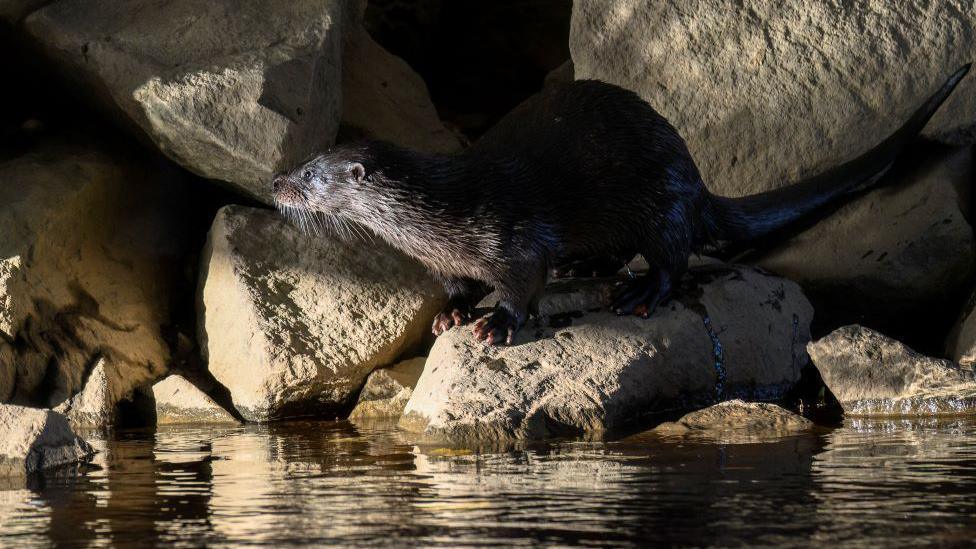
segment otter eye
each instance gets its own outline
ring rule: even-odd
[[[302,174],[302,178],[307,181],[311,180],[313,173],[309,170],[305,170]]]

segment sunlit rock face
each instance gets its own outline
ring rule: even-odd
[[[349,415],[349,419],[386,418],[398,418],[402,413],[424,368],[426,357],[418,357],[403,361],[388,367],[378,368],[370,374],[359,395],[356,406]]]
[[[969,299],[965,305],[959,320],[948,339],[947,346],[947,354],[954,360],[965,366],[971,367],[976,366],[976,292]]]
[[[443,293],[420,265],[381,243],[346,240],[330,233],[307,235],[272,211],[230,205],[217,212],[203,256],[200,285],[199,340],[211,374],[230,391],[235,406],[245,419],[261,421],[279,417],[314,415],[333,417],[348,412],[367,375],[376,367],[391,364],[400,354],[416,346],[430,330],[431,320],[444,301]]]
[[[182,375],[173,374],[160,381],[153,384],[149,392],[152,397],[156,425],[219,424],[236,424],[237,420],[209,396],[194,385]]]
[[[419,151],[435,153],[450,153],[460,150],[461,142],[440,120],[428,93],[426,83],[404,60],[386,51],[370,37],[369,33],[360,28],[347,33],[343,56],[342,79],[342,123],[344,131],[355,136],[382,140]]]
[[[808,345],[807,349],[814,364],[820,372],[828,388],[844,408],[845,413],[857,416],[889,416],[969,413],[976,409],[976,372],[972,365],[963,366],[950,361],[921,355],[899,342],[861,326],[852,325],[841,328],[823,338]]]
[[[959,190],[971,185],[975,177],[972,147],[935,151],[896,177],[886,185],[852,201],[813,226],[755,259],[763,267],[801,283],[820,312],[847,311],[847,319],[870,317],[872,325],[885,326],[890,321],[905,321],[904,315],[928,314],[933,303],[945,303],[971,283],[976,265],[976,241]]]
[[[76,435],[72,430],[67,419],[62,415],[51,411],[4,404],[0,404],[0,477],[21,476],[86,459],[92,455],[93,451],[90,445]]]
[[[769,403],[746,402],[738,399],[734,399],[686,414],[675,422],[667,422],[656,427],[651,431],[662,435],[683,436],[735,443],[768,441],[776,438],[799,433],[810,429],[814,426],[810,420],[777,405]]]
[[[891,133],[955,70],[971,60],[976,42],[976,13],[971,0],[884,2],[766,2],[758,0],[693,0],[689,2],[649,2],[642,0],[581,0],[573,3],[570,45],[577,79],[597,78],[635,91],[670,121],[686,139],[708,187],[719,194],[738,196],[775,188],[832,167],[861,154]],[[923,132],[928,137],[960,145],[976,140],[976,78],[965,79]]]
[[[88,382],[99,387],[85,401],[91,404],[89,418],[103,424],[110,420],[112,407],[138,387],[165,374],[170,353],[161,331],[170,323],[171,296],[180,278],[187,240],[178,221],[185,208],[179,205],[185,185],[165,172],[155,171],[130,153],[65,146],[54,147],[0,164],[0,396],[0,401],[54,407],[79,394]]]
[[[705,404],[729,397],[776,398],[795,383],[807,358],[804,352],[813,310],[795,283],[745,267],[714,265],[697,269],[672,301],[646,319],[605,313],[612,284],[606,280],[564,281],[550,285],[540,305],[541,323],[524,327],[512,346],[488,347],[474,339],[468,327],[454,328],[437,339],[400,423],[403,427],[430,435],[457,438],[532,438],[603,431],[648,422],[653,413]]]
[[[53,2],[28,16],[22,25],[46,54],[60,63],[68,74],[113,114],[133,125],[164,153],[198,175],[228,182],[242,192],[269,202],[268,180],[274,171],[288,167],[331,143],[338,129],[341,106],[341,68],[343,33],[361,17],[361,2],[340,0],[304,0],[270,3],[257,1],[161,2],[146,0],[119,2],[108,0]]]

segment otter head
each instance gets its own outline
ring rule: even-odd
[[[272,189],[275,200],[280,209],[322,213],[328,215],[339,215],[350,202],[357,189],[363,182],[366,177],[366,171],[362,163],[350,159],[342,154],[330,152],[315,157],[289,172],[277,173],[272,180]]]

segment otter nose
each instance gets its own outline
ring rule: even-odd
[[[286,174],[283,172],[274,175],[272,179],[272,188],[273,192],[278,192],[282,185],[285,181]]]

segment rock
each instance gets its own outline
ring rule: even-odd
[[[422,78],[402,59],[389,53],[376,43],[363,28],[350,33],[345,46],[342,80],[343,105],[342,110],[342,124],[365,137],[382,140],[420,151],[435,153],[451,153],[461,149],[460,141],[440,120]]]
[[[177,374],[172,374],[152,386],[151,391],[155,405],[156,425],[175,424],[186,424],[239,423],[236,419],[210,397],[182,376]]]
[[[947,344],[947,355],[963,366],[972,367],[976,366],[976,293],[973,293],[964,307],[959,320],[949,337]]]
[[[806,431],[814,426],[810,420],[774,404],[749,402],[736,399],[720,403],[685,415],[676,422],[663,423],[652,430],[657,433],[671,435],[692,435],[719,438],[729,442],[759,441]]]
[[[877,319],[872,325],[931,313],[933,303],[946,302],[974,278],[976,264],[976,238],[964,214],[956,188],[961,183],[969,184],[973,179],[973,149],[969,147],[953,150],[924,159],[891,185],[871,192],[840,208],[829,217],[758,257],[755,261],[761,266],[801,283],[819,312],[851,311],[844,320],[860,318],[856,313],[871,315]]]
[[[50,0],[0,0],[0,20],[5,21],[11,25],[16,25],[25,17],[32,12],[45,4]]]
[[[93,450],[89,444],[73,433],[66,417],[52,411],[5,404],[0,404],[0,477],[21,476],[60,466],[85,460],[93,456]]]
[[[892,133],[954,71],[971,60],[976,36],[976,13],[971,0],[910,0],[899,3],[844,2],[812,3],[806,1],[766,2],[755,0],[694,0],[690,2],[646,2],[642,0],[582,0],[574,2],[569,43],[577,79],[596,78],[634,90],[670,121],[685,138],[707,184],[715,194],[739,196],[767,190],[819,173],[861,154]],[[924,131],[925,136],[957,145],[976,141],[976,78],[966,78]]]
[[[661,308],[649,319],[617,316],[606,311],[612,285],[606,280],[560,281],[549,286],[540,304],[541,322],[527,325],[517,336],[514,346],[488,347],[474,340],[469,327],[453,329],[438,338],[400,422],[402,427],[436,437],[463,439],[533,438],[603,431],[647,423],[650,414],[692,407],[734,397],[775,399],[796,382],[807,359],[804,352],[813,311],[796,284],[746,267],[704,266],[693,271],[692,280],[669,305]]]
[[[272,211],[228,205],[217,213],[204,252],[199,313],[200,343],[212,375],[230,391],[234,404],[245,419],[261,421],[284,416],[345,414],[372,369],[391,363],[397,356],[417,345],[429,330],[432,317],[444,302],[442,292],[419,265],[379,242],[346,241],[331,234],[305,235]]]
[[[155,166],[149,166],[131,151],[68,147],[52,147],[0,164],[0,357],[0,400],[43,407],[55,407],[81,392],[86,379],[99,380],[77,397],[92,418],[111,417],[105,408],[129,397],[135,388],[165,374],[170,354],[160,330],[171,323],[170,302],[182,278],[182,259],[190,241],[183,227],[187,212],[181,179]]]
[[[424,368],[426,357],[416,357],[396,364],[390,367],[378,368],[369,374],[365,385],[360,393],[358,402],[350,415],[350,419],[369,418],[395,418],[401,415]]]
[[[117,402],[112,396],[106,372],[106,363],[105,359],[99,359],[84,383],[82,390],[56,407],[54,411],[66,416],[73,426],[90,428],[111,426],[115,420],[115,414]]]
[[[837,399],[847,414],[858,416],[885,416],[972,413],[976,408],[976,371],[973,366],[962,366],[951,361],[924,356],[897,341],[861,326],[851,325],[836,330],[825,337],[808,345],[808,351],[814,364],[820,372],[827,386]]]
[[[46,54],[60,63],[72,79],[80,82],[104,106],[138,129],[164,153],[200,176],[229,182],[238,190],[270,202],[270,175],[331,144],[337,130],[340,117],[342,40],[345,29],[361,16],[361,3],[336,0],[299,0],[269,5],[263,2],[218,0],[201,4],[192,0],[165,2],[137,0],[120,3],[110,0],[83,0],[51,3],[27,17],[23,26]]]

